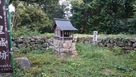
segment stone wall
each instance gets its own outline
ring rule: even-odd
[[[42,36],[34,36],[32,37],[23,37],[13,38],[13,51],[15,51],[19,49],[25,49],[25,52],[34,50],[45,50],[50,48],[54,50],[54,52],[59,54],[63,56],[67,54],[74,56],[75,56],[77,55],[76,50],[75,44],[76,42],[71,41],[73,40],[63,40],[65,41],[55,39],[50,37]]]
[[[29,48],[29,50],[44,50],[52,47],[53,45],[53,38],[48,37],[44,36],[34,36],[32,37],[21,37],[13,38],[13,51],[24,48]]]
[[[23,37],[13,38],[13,50],[24,48],[30,48],[30,50],[38,50],[36,49],[40,50],[43,50],[51,48],[53,48],[53,41],[54,39],[50,37],[42,36],[35,36],[33,37]],[[124,49],[125,50],[136,50],[136,38],[131,39],[119,38],[99,38],[98,41],[98,45],[104,47],[120,47]],[[75,37],[74,40],[79,43],[92,43],[93,37]]]
[[[108,38],[104,39],[101,39],[98,43],[99,46],[108,47],[120,47],[124,50],[136,50],[136,38],[131,39],[119,38],[114,38],[116,39],[112,38]]]
[[[105,47],[120,47],[124,50],[136,50],[136,38],[128,38],[130,39],[122,38],[98,38],[98,46]],[[84,43],[93,43],[93,37],[77,37],[76,40],[77,42]]]

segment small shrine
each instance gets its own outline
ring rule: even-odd
[[[75,46],[75,42],[73,41],[74,35],[73,37],[74,31],[77,31],[77,29],[73,26],[69,20],[65,19],[61,19],[55,18],[54,21],[54,49],[53,47],[54,52],[55,52],[61,55],[67,55],[65,54],[73,55],[77,55],[76,49]]]

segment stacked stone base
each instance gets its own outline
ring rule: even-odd
[[[54,39],[53,43],[54,47],[53,45],[53,51],[56,53],[62,55],[60,56],[64,56],[69,55],[74,56],[78,55],[76,51],[75,42],[72,42],[72,40],[62,40]]]

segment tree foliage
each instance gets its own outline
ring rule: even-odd
[[[28,6],[27,3],[23,2],[17,2],[15,3],[17,8],[16,7],[16,11],[14,15],[13,24],[14,28],[17,30],[18,28],[25,27],[33,31],[38,31],[42,32],[43,27],[46,31],[45,27],[46,28],[49,28],[51,25],[49,18],[43,11],[39,6],[40,5],[35,4],[35,3]]]
[[[133,26],[134,22],[132,24],[132,21],[134,21],[135,9],[134,5],[135,0],[82,0],[82,3],[77,2],[79,1],[74,0],[72,3],[73,7],[73,17],[71,19],[74,24],[79,30],[80,33],[90,33],[94,30],[96,30],[103,33],[124,33],[128,32],[131,33],[135,33],[136,31],[129,30],[131,29],[135,29],[136,27]],[[133,32],[130,32],[131,31]]]
[[[63,16],[63,8],[58,4],[58,0],[17,0],[19,1],[15,0],[11,0],[10,3],[11,3],[15,6],[16,10],[13,17],[13,27],[16,31],[19,28],[25,27],[30,30],[33,31],[37,31],[41,33],[47,32],[51,32],[52,30],[53,17],[54,18],[58,18],[56,17],[62,18]]]
[[[79,29],[79,33],[92,33],[92,31],[96,30],[102,33],[108,33],[106,34],[117,33],[136,33],[136,1],[134,0],[71,0],[72,7],[72,11],[73,15],[71,18],[73,24]],[[64,7],[59,5],[58,2],[60,0],[10,0],[15,6],[16,7],[16,11],[13,17],[13,24],[15,29],[17,30],[18,28],[25,27],[33,31],[38,31],[42,33],[46,32],[50,32],[54,30],[51,30],[53,21],[53,18],[63,18],[64,16],[64,10],[63,12]]]

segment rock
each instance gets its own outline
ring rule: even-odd
[[[133,45],[133,47],[135,47],[136,49],[136,41]]]
[[[113,47],[112,43],[107,43],[107,47]]]
[[[110,38],[108,38],[104,40],[107,44],[108,43],[110,42]]]
[[[122,47],[124,46],[124,43],[123,42],[119,42],[118,41],[117,46]]]
[[[88,43],[90,42],[86,40],[85,42],[84,40],[84,43]]]
[[[133,49],[136,51],[136,48]]]
[[[136,38],[132,38],[134,39],[129,39],[130,41],[134,43],[135,41],[136,43]]]
[[[129,47],[125,46],[127,47],[123,47],[124,50],[133,50],[133,47]]]
[[[31,63],[28,58],[22,57],[18,58],[15,58],[15,62],[17,66],[18,67],[25,71],[31,68]]]
[[[50,46],[46,49],[53,49],[53,46]]]
[[[48,43],[45,43],[41,46],[44,48],[48,48]]]
[[[18,47],[21,48],[26,48],[26,45],[24,44],[18,44]]]
[[[51,39],[47,39],[47,44],[48,42],[50,46],[51,45],[53,44],[53,38],[49,38]]]
[[[66,55],[66,53],[60,53],[61,58],[64,58]]]
[[[98,38],[98,42],[102,42],[103,40],[103,38]]]
[[[31,38],[30,41],[33,42],[36,40],[33,38]]]
[[[117,45],[116,43],[113,44],[115,48]]]
[[[78,55],[79,54],[75,51],[72,51],[71,54],[72,57],[74,57]]]
[[[23,39],[21,38],[19,38],[16,40],[18,44],[23,43]]]
[[[0,77],[12,77],[11,73],[0,73]]]
[[[18,48],[16,47],[12,47],[13,52],[14,51],[18,50]]]
[[[110,39],[110,43],[114,43],[114,40],[112,39]]]
[[[71,48],[71,43],[64,43],[63,46],[64,48],[69,49]]]
[[[132,44],[129,40],[126,44],[126,45],[131,46],[132,46]]]

